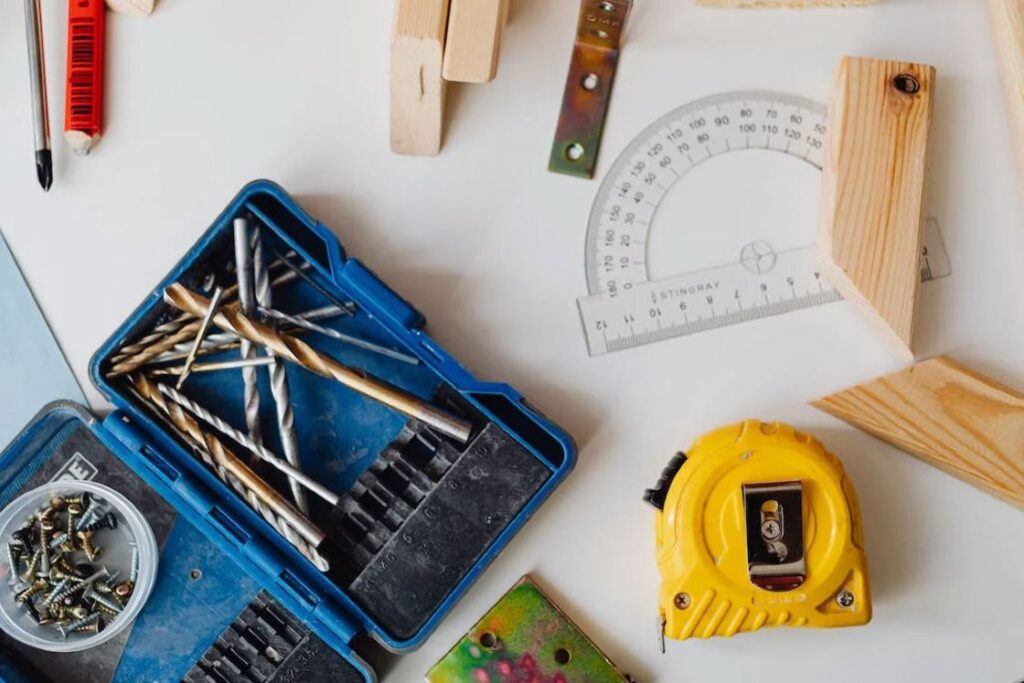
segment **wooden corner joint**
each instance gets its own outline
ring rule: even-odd
[[[830,99],[826,155],[822,191],[819,247],[823,271],[844,296],[882,324],[903,350],[911,353],[919,285],[919,266],[923,237],[925,188],[936,69],[925,64],[847,57],[838,66]]]
[[[924,361],[906,369],[836,393],[813,402],[814,406],[960,479],[1024,510],[1024,395],[946,357],[938,357]]]

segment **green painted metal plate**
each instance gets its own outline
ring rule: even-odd
[[[430,683],[628,683],[631,679],[614,666],[610,661],[536,585],[527,575],[521,579],[429,672],[426,679]]]

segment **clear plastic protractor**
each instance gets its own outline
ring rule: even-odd
[[[740,91],[720,94],[700,99],[675,109],[653,123],[632,141],[616,161],[602,183],[594,203],[588,225],[586,248],[586,274],[589,293],[615,295],[652,280],[647,251],[648,238],[663,199],[693,168],[718,156],[752,150],[769,150],[792,156],[821,170],[823,164],[826,111],[824,104],[799,96],[769,91]]]

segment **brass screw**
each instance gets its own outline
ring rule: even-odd
[[[114,587],[113,592],[116,597],[122,600],[122,602],[131,596],[134,589],[134,583],[127,581],[118,584]]]
[[[681,610],[685,610],[692,604],[691,596],[687,593],[684,592],[676,594],[673,601],[676,608]]]
[[[69,537],[73,537],[75,533],[76,529],[77,518],[82,514],[83,508],[81,503],[72,502],[67,505],[67,532]]]
[[[16,602],[23,604],[27,602],[32,596],[44,590],[48,587],[48,582],[42,579],[39,579],[35,581],[27,588],[16,596]]]
[[[80,541],[80,546],[89,561],[95,561],[98,557],[102,549],[98,549],[93,545],[92,540],[93,532],[89,531],[81,531],[76,533]]]
[[[31,557],[26,567],[26,571],[21,577],[25,582],[30,582],[35,574],[37,568],[40,562],[43,552],[42,550],[36,550]]]
[[[67,502],[65,498],[61,497],[53,497],[50,502],[50,508],[59,511],[64,510],[67,506]]]

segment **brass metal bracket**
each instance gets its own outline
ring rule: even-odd
[[[593,177],[619,56],[623,31],[634,0],[581,0],[578,28],[565,88],[560,115],[549,162],[549,171],[587,178]]]

